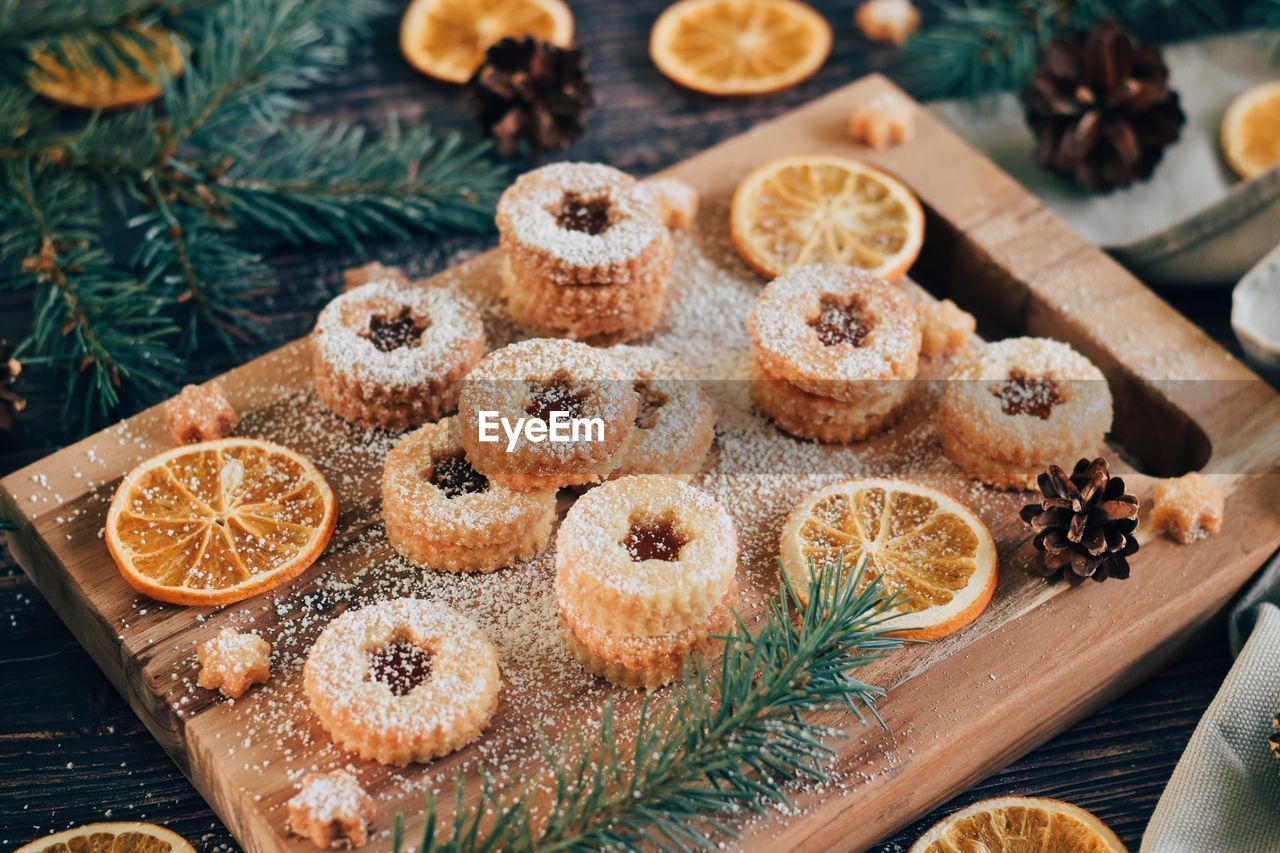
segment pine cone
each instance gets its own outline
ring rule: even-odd
[[[1128,557],[1137,552],[1140,547],[1133,535],[1138,519],[1138,499],[1126,493],[1123,478],[1110,476],[1106,459],[1080,459],[1069,476],[1056,464],[1037,478],[1038,486],[1043,496],[1041,501],[1023,507],[1019,516],[1035,530],[1034,545],[1041,553],[1041,572],[1048,577],[1061,570],[1073,585],[1090,577],[1100,582],[1112,577],[1123,579],[1129,576]]]
[[[21,363],[12,356],[13,347],[6,341],[0,338],[0,432],[7,432],[12,428],[14,415],[25,408],[27,402],[13,390],[13,384],[21,372]]]
[[[593,102],[591,83],[585,73],[581,50],[560,48],[533,38],[505,38],[487,49],[486,59],[466,84],[466,99],[476,113],[484,132],[495,138],[498,155],[509,157],[517,154],[526,138],[535,159],[542,151],[561,151],[582,133],[585,114]]]
[[[1106,191],[1150,177],[1168,145],[1177,140],[1185,120],[1178,94],[1168,87],[1168,70],[1157,47],[1138,44],[1113,22],[1103,22],[1088,32],[1078,31],[1055,38],[1041,55],[1039,64],[1021,93],[1027,121],[1037,139],[1036,160],[1041,167],[1067,177],[1093,190]]]

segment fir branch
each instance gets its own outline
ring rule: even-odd
[[[208,331],[229,350],[260,335],[264,319],[253,311],[252,300],[275,287],[275,276],[260,253],[269,246],[314,244],[359,247],[371,240],[487,230],[504,172],[485,156],[487,145],[464,146],[458,137],[438,138],[425,128],[402,133],[393,123],[380,139],[369,141],[359,126],[293,127],[289,123],[304,107],[297,93],[327,81],[346,61],[354,36],[386,7],[385,0],[167,0],[163,7],[140,0],[91,0],[92,14],[23,20],[13,0],[0,0],[0,27],[21,20],[29,39],[59,31],[112,32],[110,12],[122,12],[115,30],[132,28],[152,10],[173,10],[164,23],[186,33],[196,52],[181,78],[161,80],[162,102],[108,116],[92,115],[80,128],[69,128],[56,111],[41,107],[28,90],[0,84],[0,167],[7,176],[27,174],[30,193],[21,198],[12,179],[0,186],[0,205],[52,220],[42,206],[73,199],[77,233],[53,233],[44,251],[56,248],[42,279],[14,269],[11,287],[51,287],[61,298],[41,294],[36,309],[76,332],[59,337],[39,326],[21,346],[39,361],[67,369],[93,417],[111,415],[129,396],[148,401],[173,378],[181,361]],[[0,257],[10,268],[41,252],[41,240],[6,216],[0,240],[21,246]],[[118,256],[103,251],[104,245],[121,246]],[[172,352],[156,352],[162,338]]]
[[[240,160],[208,184],[217,209],[246,232],[267,235],[276,243],[357,246],[374,239],[406,240],[415,234],[486,230],[492,224],[491,200],[506,182],[506,168],[487,158],[488,145],[467,148],[457,133],[440,139],[426,126],[403,134],[393,118],[377,142],[367,142],[363,127],[324,124],[288,131],[259,150],[255,158]]]
[[[85,187],[68,174],[53,174],[51,165],[35,171],[30,165],[9,163],[5,168],[5,190],[0,196],[0,219],[8,223],[0,243],[0,262],[17,263],[18,273],[7,286],[36,288],[33,329],[18,351],[30,364],[60,367],[67,375],[66,407],[69,417],[78,411],[83,429],[104,418],[121,402],[124,388],[135,402],[146,403],[171,390],[181,363],[163,346],[163,339],[174,331],[138,280],[123,275],[101,248],[94,244],[93,203]]]
[[[714,847],[713,836],[734,834],[725,817],[788,802],[780,783],[788,779],[827,780],[824,763],[836,753],[825,741],[844,732],[814,720],[813,715],[829,711],[853,712],[860,722],[885,691],[856,679],[850,671],[900,646],[902,641],[886,635],[895,603],[874,579],[864,584],[865,562],[849,574],[838,564],[811,577],[811,602],[804,608],[787,580],[767,609],[764,622],[755,633],[740,619],[725,641],[719,676],[711,677],[696,656],[664,701],[645,701],[634,734],[620,747],[613,703],[605,703],[595,737],[572,733],[557,748],[544,748],[553,799],[536,817],[528,803],[537,797],[538,781],[527,779],[499,789],[483,771],[478,802],[465,806],[463,782],[456,783],[453,818],[444,828],[433,799],[429,799],[420,851],[509,850],[685,849]],[[404,831],[398,817],[392,847],[400,851]]]
[[[923,98],[986,96],[1018,88],[1034,69],[1040,49],[1066,30],[1090,27],[1109,18],[1130,30],[1157,26],[1165,35],[1180,36],[1222,29],[1236,22],[1236,5],[1222,0],[931,0],[933,24],[914,36],[904,50],[904,74],[909,86]],[[1280,0],[1251,0],[1255,4]]]

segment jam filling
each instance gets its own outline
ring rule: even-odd
[[[439,488],[447,499],[452,499],[465,494],[484,492],[489,484],[486,477],[474,469],[465,456],[460,453],[435,459],[434,458],[429,482]]]
[[[808,322],[824,346],[832,346],[845,343],[851,344],[855,347],[861,347],[870,330],[870,326],[863,314],[861,304],[857,301],[843,301],[827,296],[822,299],[817,317]]]
[[[641,380],[634,383],[634,388],[639,398],[635,426],[640,429],[652,429],[656,424],[659,411],[668,401],[668,397],[654,388],[649,382]]]
[[[426,680],[431,674],[432,655],[415,645],[402,641],[397,641],[388,644],[370,653],[370,669],[373,678],[386,686],[396,696],[405,696]]]
[[[1010,415],[1028,414],[1043,420],[1048,419],[1054,406],[1064,400],[1059,385],[1051,378],[1029,376],[1021,371],[1013,371],[1002,386],[991,392],[1000,399],[1003,414]]]
[[[377,313],[370,316],[368,330],[362,333],[380,352],[388,352],[404,347],[418,344],[421,334],[429,325],[429,320],[414,316],[408,307],[403,307],[393,315]]]
[[[604,233],[610,226],[610,204],[608,199],[603,197],[584,199],[576,193],[567,193],[556,217],[557,224],[563,229],[597,235]]]
[[[633,521],[627,535],[620,543],[628,552],[634,562],[650,560],[677,561],[681,550],[689,541],[681,534],[670,520],[660,519],[659,520]]]
[[[534,386],[530,393],[531,401],[525,409],[526,413],[544,421],[549,421],[553,412],[567,412],[570,418],[578,418],[584,409],[588,394],[584,391],[575,389],[568,381],[567,376],[557,375],[549,381]]]

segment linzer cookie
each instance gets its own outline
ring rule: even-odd
[[[498,205],[496,219],[506,257],[502,269],[504,292],[511,317],[532,333],[601,343],[631,340],[648,332],[657,324],[665,308],[667,283],[672,256],[672,241],[663,218],[679,218],[651,192],[625,173],[601,164],[560,163],[527,172],[505,191]]]
[[[455,408],[460,380],[477,362],[485,349],[485,334],[478,310],[462,296],[443,288],[406,287],[391,278],[369,283],[337,296],[321,313],[311,337],[315,388],[320,400],[339,417],[362,426],[401,430],[439,419]]]
[[[631,378],[639,399],[631,444],[619,465],[610,476],[615,478],[632,474],[663,474],[687,480],[701,472],[714,439],[716,412],[701,384],[691,378],[687,367],[677,358],[650,347],[623,345],[610,348],[607,352],[620,361],[623,375]]]
[[[325,628],[310,651],[302,674],[305,694],[320,723],[341,747],[384,764],[403,765],[445,755],[478,738],[497,708],[500,681],[497,652],[485,634],[472,621],[447,606],[424,600],[401,598],[343,613]]]
[[[854,269],[827,263],[794,268],[771,282],[758,297],[746,322],[752,349],[751,392],[753,403],[787,433],[820,441],[841,443],[859,440],[893,423],[907,401],[917,371],[921,339],[916,313],[909,299],[893,284]]]
[[[964,357],[949,377],[935,416],[935,426],[944,451],[968,475],[998,488],[1029,489],[1035,486],[1037,475],[1051,465],[1095,455],[1112,423],[1112,399],[1103,374],[1086,358],[1064,343],[1042,338],[1013,338],[984,345]]]
[[[449,418],[426,425],[405,436],[389,453],[383,471],[382,504],[387,537],[398,553],[416,564],[443,571],[490,571],[536,555],[547,547],[555,514],[555,489],[518,492],[494,483],[474,469],[466,457],[456,418]]]
[[[558,339],[532,339],[509,345],[484,356],[463,385],[459,406],[461,441],[472,466],[491,481],[519,490],[541,490],[599,482],[615,470],[626,456],[632,437],[639,399],[619,362],[605,351],[574,341]]]
[[[678,677],[687,654],[708,648],[710,635],[726,630],[736,595],[737,538],[729,515],[712,497],[678,479],[659,476],[626,476],[585,493],[568,512],[556,540],[556,590],[564,638],[571,653],[590,671],[622,685],[654,687]]]

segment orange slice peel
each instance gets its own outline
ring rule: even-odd
[[[924,213],[917,199],[900,181],[881,171],[851,159],[828,155],[798,155],[775,160],[756,169],[738,185],[730,207],[731,235],[736,250],[753,269],[765,276],[775,277],[796,265],[827,262],[849,265],[890,280],[903,276],[918,256],[924,240]]]
[[[838,565],[848,573],[865,564],[863,584],[877,577],[889,593],[898,595],[897,612],[888,626],[899,636],[929,641],[955,632],[974,621],[990,602],[997,581],[997,555],[994,541],[984,524],[966,507],[948,494],[926,486],[903,480],[869,479],[834,484],[809,494],[790,513],[782,533],[781,552],[784,571],[802,603],[808,602],[811,572]]]
[[[715,95],[756,95],[778,91],[794,85],[814,74],[825,61],[831,50],[832,30],[824,18],[812,8],[796,0],[678,0],[660,15],[651,31],[650,56],[660,72],[678,84],[698,92]]]
[[[981,801],[950,815],[932,827],[910,848],[909,853],[953,853],[960,850],[1007,851],[1070,851],[1074,853],[1126,853],[1126,847],[1111,829],[1090,812],[1068,803],[1047,798],[1001,797]]]
[[[65,46],[66,50],[76,52],[71,63],[64,63],[50,47],[36,48],[30,56],[33,67],[27,76],[28,85],[37,93],[56,102],[81,109],[102,110],[134,106],[157,99],[162,93],[158,78],[165,74],[175,78],[183,72],[185,63],[182,51],[172,33],[158,26],[143,26],[134,33],[134,38],[116,36],[116,49],[130,58],[137,69],[119,67],[110,72],[103,70],[92,56],[78,56],[78,48]]]
[[[1221,129],[1221,140],[1224,156],[1231,168],[1240,176],[1247,179],[1261,174],[1280,164],[1280,80],[1253,87],[1236,98],[1224,114]]]
[[[44,837],[21,847],[14,853],[87,853],[91,851],[110,851],[114,853],[195,853],[194,847],[180,836],[170,830],[151,824],[136,822],[101,822],[73,828]]]
[[[423,74],[451,83],[466,83],[483,62],[488,48],[504,38],[529,36],[562,48],[571,47],[574,34],[574,20],[570,8],[561,0],[413,0],[403,16],[400,31],[400,49],[410,64]]]
[[[294,578],[315,562],[326,546],[336,525],[337,507],[335,497],[322,475],[307,458],[285,447],[254,439],[230,438],[176,448],[153,457],[124,477],[108,512],[105,535],[107,546],[124,579],[139,592],[161,601],[187,605],[224,605],[271,589]]]

